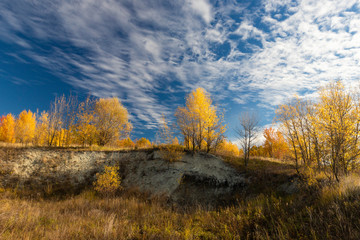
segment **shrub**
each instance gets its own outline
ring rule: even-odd
[[[106,196],[113,195],[117,192],[115,191],[121,190],[122,188],[120,184],[121,184],[121,179],[119,175],[118,174],[119,167],[115,166],[105,166],[104,172],[100,174],[101,173],[97,173],[96,176],[97,180],[93,183],[94,187],[95,190],[99,193]]]
[[[164,145],[160,146],[160,150],[162,158],[167,161],[172,162],[180,160],[184,154],[184,149],[180,146],[174,145],[170,145],[170,144],[168,145]]]
[[[147,148],[151,147],[151,143],[148,139],[144,138],[140,138],[136,143],[136,147],[139,148]]]

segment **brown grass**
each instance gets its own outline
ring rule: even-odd
[[[240,157],[230,156],[225,156],[219,155],[225,160],[223,161],[227,162],[240,171],[265,171],[275,173],[280,173],[289,172],[289,174],[295,173],[295,167],[293,163],[288,161],[281,160],[273,158],[261,157],[250,157],[250,159],[247,167],[245,169],[244,158]]]
[[[277,193],[277,185],[292,178],[295,173],[292,165],[281,163],[267,159],[252,159],[245,170],[241,158],[228,158],[227,161],[253,180],[247,192],[233,205],[211,209],[204,206],[183,207],[168,204],[165,199],[150,199],[137,193],[126,192],[114,197],[104,198],[99,196],[92,190],[83,191],[80,195],[70,195],[63,199],[59,197],[46,198],[36,197],[27,197],[13,189],[0,189],[0,239],[360,239],[360,176],[352,175],[345,178],[339,183],[332,183],[322,187],[308,188],[304,185],[300,192],[292,195],[282,195]]]
[[[184,209],[168,205],[162,200],[148,200],[142,197],[129,194],[110,198],[100,198],[92,191],[85,191],[81,194],[64,200],[50,199],[30,199],[22,198],[10,191],[3,191],[0,195],[0,239],[7,239],[360,239],[360,187],[351,183],[360,177],[353,176],[342,183],[320,190],[316,193],[304,191],[296,195],[284,197],[261,194],[251,199],[240,201],[232,206],[222,208],[215,210],[209,210],[199,207]]]

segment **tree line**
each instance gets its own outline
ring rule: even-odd
[[[317,98],[312,101],[296,97],[285,104],[280,105],[276,111],[275,121],[280,127],[276,130],[272,128],[268,128],[263,131],[265,142],[257,147],[255,140],[259,133],[259,120],[256,114],[242,113],[239,117],[239,127],[235,129],[240,143],[240,149],[224,137],[226,128],[223,111],[213,104],[210,94],[200,87],[187,95],[185,106],[180,106],[175,110],[176,125],[170,125],[164,118],[158,134],[163,144],[172,145],[180,145],[189,150],[196,151],[216,152],[226,155],[238,156],[242,155],[247,165],[251,156],[263,156],[286,159],[294,162],[297,170],[303,167],[326,174],[331,178],[338,180],[341,175],[345,175],[359,167],[360,143],[360,98],[359,91],[347,91],[341,82],[337,80],[319,89]],[[64,95],[55,99],[51,104],[50,110],[39,113],[34,113],[29,110],[21,112],[17,118],[11,114],[4,116],[0,119],[0,141],[12,143],[16,142],[44,146],[70,146],[75,145],[90,146],[94,144],[102,146],[107,145],[120,146],[133,148],[137,146],[146,147],[153,146],[147,138],[142,138],[135,143],[128,137],[132,129],[127,110],[117,98],[97,99],[88,98],[80,103],[75,96],[64,97]],[[174,128],[180,132],[182,139],[181,145],[176,138]]]
[[[329,83],[318,91],[318,98],[313,101],[301,99],[297,97],[287,103],[280,106],[276,112],[276,119],[280,124],[280,128],[287,140],[288,146],[291,151],[291,158],[294,162],[298,170],[300,165],[307,167],[315,171],[322,172],[328,175],[328,177],[338,180],[340,176],[350,174],[348,173],[359,168],[360,142],[360,98],[359,91],[352,91],[346,90],[341,81]]]
[[[179,107],[175,114],[179,128],[184,138],[184,147],[194,150],[221,151],[233,154],[242,154],[246,167],[251,156],[268,156],[293,161],[298,172],[302,171],[321,172],[330,178],[338,181],[341,176],[359,169],[360,145],[360,91],[346,89],[341,81],[334,81],[320,88],[317,93],[318,97],[312,100],[303,99],[296,97],[281,105],[276,109],[274,122],[279,125],[278,131],[271,127],[263,130],[265,140],[262,145],[256,146],[255,141],[259,134],[259,119],[256,114],[245,112],[239,116],[239,126],[236,130],[241,148],[238,152],[233,148],[232,143],[226,141],[224,134],[226,127],[224,123],[223,114],[213,105],[209,95],[206,91],[200,88],[195,90],[187,96],[185,107]]]
[[[154,145],[148,139],[142,138],[134,143],[129,137],[132,127],[127,109],[121,103],[118,98],[106,98],[94,99],[89,97],[83,101],[79,101],[77,97],[63,95],[56,98],[50,105],[49,111],[38,112],[34,112],[24,110],[16,117],[10,113],[0,118],[0,141],[10,143],[17,143],[30,144],[38,146],[55,146],[59,147],[76,146],[87,146],[96,145],[103,146],[107,145],[130,148],[141,147],[148,147]],[[230,148],[233,153],[236,146],[225,140],[224,133],[226,129],[223,113],[213,104],[209,93],[201,88],[197,88],[186,97],[186,105],[183,107],[178,107],[175,113],[177,127],[181,134],[183,140],[181,144],[186,148],[194,151],[203,150],[209,152],[220,147],[225,151]],[[164,117],[163,119],[164,123],[159,129],[160,141],[156,144],[180,145],[178,139],[175,135],[174,126],[168,126]]]
[[[76,97],[63,95],[55,98],[51,105],[49,111],[38,112],[34,113],[29,110],[22,111],[17,118],[10,113],[0,119],[0,141],[11,143],[16,143],[31,144],[39,146],[57,146],[64,147],[74,145],[79,145],[86,146],[94,144],[101,146],[116,143],[120,138],[128,135],[132,129],[127,110],[117,98],[106,98],[94,99],[88,98],[80,103]]]
[[[295,167],[299,174],[313,175],[317,173],[323,173],[330,179],[334,179],[338,181],[341,176],[346,175],[359,169],[360,145],[360,91],[346,89],[341,81],[334,81],[327,84],[319,89],[316,93],[318,97],[311,100],[302,98],[296,96],[286,103],[281,105],[276,109],[274,122],[279,126],[278,130],[271,128],[265,129],[263,133],[265,141],[261,146],[255,146],[255,140],[259,133],[258,124],[258,119],[255,115],[247,113],[241,114],[239,118],[239,128],[236,129],[243,152],[243,157],[247,166],[250,156],[265,156],[285,159],[294,163]]]

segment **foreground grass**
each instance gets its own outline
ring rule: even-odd
[[[354,178],[332,187],[327,187],[314,193],[304,192],[292,196],[282,197],[271,195],[260,195],[249,200],[240,202],[232,206],[210,211],[200,207],[194,209],[181,209],[171,206],[160,200],[147,200],[138,196],[124,195],[112,198],[102,198],[97,196],[91,191],[86,191],[79,195],[70,197],[66,200],[48,199],[28,199],[17,196],[13,193],[6,191],[0,194],[0,239],[359,239],[360,235],[360,182]],[[353,184],[357,181],[358,185]]]
[[[279,184],[292,178],[295,173],[293,166],[264,159],[251,161],[245,170],[241,159],[235,158],[226,160],[241,172],[246,172],[252,180],[248,191],[244,192],[239,201],[231,206],[223,207],[214,210],[201,206],[193,207],[173,206],[160,199],[149,200],[142,195],[127,193],[111,198],[104,198],[97,196],[91,189],[75,196],[43,198],[39,197],[35,198],[36,194],[25,195],[14,190],[8,190],[0,192],[0,239],[360,239],[360,177],[351,175],[340,183],[318,186],[303,185],[302,190],[292,195],[279,194],[276,189]]]

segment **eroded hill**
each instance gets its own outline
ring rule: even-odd
[[[200,153],[186,153],[181,160],[171,163],[162,159],[160,151],[155,149],[148,150],[103,152],[99,151],[79,151],[60,149],[23,148],[18,149],[4,148],[0,152],[2,174],[0,180],[2,186],[15,186],[29,190],[42,190],[54,193],[78,192],[87,187],[95,180],[96,173],[102,171],[105,165],[119,165],[122,184],[126,189],[136,189],[151,196],[162,196],[178,203],[190,203],[194,202],[209,203],[219,203],[231,200],[236,194],[247,188],[248,181],[244,173],[239,172],[220,158],[213,155]]]

